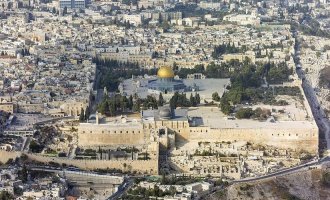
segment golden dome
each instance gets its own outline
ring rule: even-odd
[[[171,67],[165,66],[161,67],[160,67],[157,73],[157,76],[160,78],[172,78],[174,77],[174,73]]]

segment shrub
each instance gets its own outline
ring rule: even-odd
[[[322,174],[322,178],[321,181],[324,186],[330,187],[330,172],[327,172]]]
[[[236,118],[241,119],[249,119],[254,113],[255,112],[251,109],[253,108],[240,108],[236,113]]]

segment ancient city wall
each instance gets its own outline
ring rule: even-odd
[[[128,171],[132,172],[134,171],[142,173],[153,174],[155,175],[158,174],[158,159],[150,160],[119,160],[121,161],[113,160],[84,160],[72,159],[62,158],[46,157],[41,155],[31,154],[27,154],[27,155],[30,159],[45,163],[52,162],[54,162],[60,164],[72,165],[78,167],[82,169],[86,169],[90,170],[95,169],[108,169],[106,168],[113,169],[120,169],[120,170],[128,172]]]
[[[304,127],[292,129],[274,128],[257,128],[253,129],[245,128],[231,128],[215,129],[211,129],[204,127],[190,127],[189,137],[188,141],[207,141],[211,142],[222,141],[238,141],[242,140],[251,142],[253,143],[271,145],[280,148],[289,148],[297,150],[305,150],[311,153],[316,154],[318,153],[318,131],[317,127],[313,128],[304,128]]]
[[[123,171],[128,171],[132,172],[134,171],[142,173],[153,174],[155,175],[158,174],[158,159],[148,160],[91,160],[82,160],[52,157],[48,157],[36,154],[25,154],[32,160],[44,163],[54,162],[60,164],[72,165],[78,167],[82,169],[108,169],[106,168],[115,169],[119,169]],[[14,159],[21,156],[22,152],[10,152],[0,150],[0,161],[3,163],[7,162],[10,159]]]
[[[309,119],[314,121],[314,119],[313,115],[312,110],[305,94],[304,89],[303,90],[302,85],[300,81],[298,85],[298,81],[296,81],[297,86],[300,88],[301,93],[303,96],[303,104],[305,108],[308,115]]]

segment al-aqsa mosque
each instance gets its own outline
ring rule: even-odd
[[[174,79],[175,75],[174,72],[171,67],[165,66],[161,67],[160,67],[157,73],[157,79],[155,80],[150,80],[148,83],[148,88],[149,92],[154,93],[163,93],[167,94],[168,93],[179,92],[183,92],[186,90],[186,86],[183,82],[182,80],[178,80]]]

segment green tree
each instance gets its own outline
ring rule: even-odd
[[[224,94],[223,98],[220,99],[220,108],[223,113],[227,115],[229,115],[233,110],[233,108],[230,104],[225,94]]]
[[[28,179],[28,171],[26,165],[23,165],[22,169],[18,172],[18,176],[20,180],[22,180],[23,183],[26,183]]]
[[[85,113],[84,115],[85,112],[83,108],[81,108],[79,119],[80,122],[83,122],[85,119]]]
[[[192,106],[196,106],[197,104],[197,103],[195,98],[192,94],[191,92],[190,99],[190,103]]]
[[[104,114],[108,112],[109,112],[109,104],[107,99],[105,99],[99,104],[98,108],[98,112],[102,113],[100,114]]]
[[[120,96],[119,98],[119,102],[122,113],[123,112],[128,108],[128,100],[126,96]]]
[[[197,105],[200,104],[201,99],[199,93],[196,93],[195,96],[196,103]]]
[[[134,102],[133,104],[133,97],[131,94],[128,99],[128,107],[131,111],[133,107]]]
[[[32,153],[40,153],[44,147],[44,146],[39,144],[34,140],[33,139],[30,143],[29,148]]]
[[[321,182],[324,186],[329,187],[330,187],[330,172],[324,172],[322,175]]]
[[[90,109],[88,105],[86,108],[84,119],[84,120],[88,120],[90,116]]]
[[[111,116],[115,116],[116,114],[116,105],[114,101],[109,101],[111,102],[107,105],[109,105],[108,109],[110,117]]]
[[[63,9],[63,15],[66,15],[68,13],[66,5]]]
[[[141,104],[139,99],[138,99],[134,102],[133,106],[132,110],[133,108],[133,112],[139,112],[140,110],[140,108]]]
[[[212,95],[212,100],[216,101],[220,101],[220,97],[218,93],[219,92],[214,92]]]
[[[250,117],[254,115],[254,113],[252,109],[253,108],[240,108],[236,113],[235,117],[239,119],[247,119],[252,118]]]
[[[159,94],[158,102],[157,103],[158,107],[161,106],[163,106],[165,102],[164,98],[163,97],[162,93]]]

